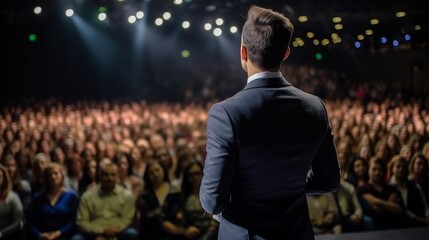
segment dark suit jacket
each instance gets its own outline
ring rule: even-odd
[[[305,194],[315,194],[335,191],[339,187],[340,173],[333,136],[325,107],[321,99],[295,88],[283,78],[260,78],[252,81],[241,91],[234,96],[212,106],[208,114],[207,127],[207,151],[200,194],[201,204],[206,211],[212,214],[222,213],[222,217],[232,223],[248,229],[250,233],[269,239],[314,239]]]

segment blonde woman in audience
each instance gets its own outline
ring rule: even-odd
[[[5,167],[0,164],[0,239],[11,240],[21,239],[23,235],[21,231],[23,222],[23,208],[20,200],[18,195],[12,190],[13,184]]]
[[[399,155],[403,157],[407,162],[410,162],[411,160],[412,155],[413,155],[411,146],[409,144],[405,144],[403,145],[402,145]]]
[[[75,230],[76,225],[75,225],[78,203],[79,205],[79,198],[77,194],[64,186],[65,174],[62,166],[57,163],[49,163],[43,171],[43,182],[42,191],[35,194],[30,205],[28,216],[28,227],[30,239],[52,240],[61,239],[70,239]]]
[[[408,180],[408,163],[405,158],[404,158],[399,155],[395,155],[392,159],[389,164],[389,184],[396,187],[401,195],[409,222],[409,227],[414,227],[429,226],[429,219],[426,219],[425,212],[425,204],[422,197],[421,193],[418,188],[415,184]]]

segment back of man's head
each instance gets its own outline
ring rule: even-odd
[[[286,51],[289,46],[290,41],[294,28],[290,20],[283,15],[272,10],[263,8],[256,6],[252,6],[248,12],[247,19],[243,27],[242,36],[242,40],[247,49],[249,60],[257,66],[263,69],[271,69],[280,66],[285,56]]]

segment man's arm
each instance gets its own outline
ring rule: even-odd
[[[236,164],[236,159],[238,155],[237,150],[237,145],[235,139],[234,129],[230,117],[224,107],[218,104],[213,105],[208,114],[207,125],[207,144],[206,149],[207,153],[204,165],[202,182],[200,192],[200,199],[202,207],[208,212],[212,214],[220,214],[230,201],[230,189],[234,171]]]
[[[90,205],[89,200],[90,195],[86,194],[84,194],[81,199],[79,203],[78,211],[77,214],[76,223],[79,230],[85,233],[96,235],[99,235],[103,233],[104,228],[93,223],[90,219]]]
[[[337,191],[340,181],[340,169],[336,149],[333,138],[333,133],[325,109],[325,114],[327,123],[327,127],[325,137],[314,158],[312,164],[307,180],[307,194],[320,194],[324,193]]]

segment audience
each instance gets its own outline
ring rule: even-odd
[[[152,180],[147,177],[149,163],[156,161],[168,168],[167,173],[171,193],[182,190],[182,184],[186,178],[185,171],[189,163],[196,161],[204,163],[205,129],[206,114],[212,103],[224,98],[243,88],[245,83],[233,80],[241,77],[217,75],[198,87],[194,78],[201,79],[218,66],[197,66],[189,74],[189,81],[180,85],[183,76],[172,79],[172,83],[182,87],[169,91],[170,101],[160,101],[166,88],[148,83],[146,87],[147,98],[140,100],[95,101],[87,100],[68,102],[56,99],[41,101],[30,99],[4,106],[0,113],[0,161],[6,168],[12,182],[12,189],[19,197],[20,202],[26,210],[31,202],[30,194],[34,195],[43,191],[43,169],[52,162],[60,164],[66,172],[64,184],[83,197],[100,188],[97,170],[115,164],[119,167],[117,175],[118,183],[134,191],[133,200],[138,210],[136,215],[131,217],[129,226],[135,226],[142,236],[149,229],[145,213],[155,210],[156,216],[151,224],[167,216],[163,202],[165,195],[145,187]],[[429,183],[428,168],[429,146],[429,103],[427,99],[416,99],[396,82],[389,84],[379,81],[352,83],[345,74],[306,66],[296,68],[286,64],[282,69],[289,82],[305,91],[318,95],[325,100],[341,162],[343,180],[350,182],[358,193],[357,198],[363,211],[360,215],[358,206],[353,199],[353,207],[342,202],[344,192],[338,191],[340,219],[352,218],[359,231],[371,230],[370,224],[365,228],[366,217],[377,212],[365,189],[369,185],[374,185],[369,164],[377,159],[390,168],[389,174],[376,181],[376,185],[395,189],[399,202],[394,202],[411,218],[426,226],[429,221]],[[421,205],[416,209],[411,209],[417,206],[408,202],[412,191],[403,187],[416,186]],[[394,165],[396,155],[406,158],[408,173],[399,173],[405,169]],[[82,237],[89,232],[84,232],[85,221],[81,219]],[[341,221],[343,233],[349,231],[348,227]],[[373,219],[378,230],[380,225],[379,219]],[[138,180],[139,184],[131,184],[130,178]],[[392,228],[386,221],[383,228]],[[164,233],[159,224],[156,231]],[[117,158],[119,153],[123,153],[126,157]],[[393,172],[398,171],[399,177]]]

